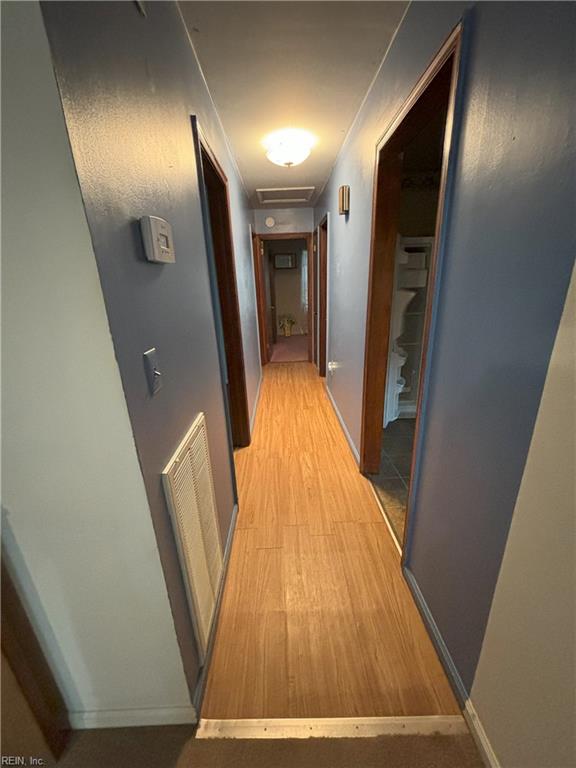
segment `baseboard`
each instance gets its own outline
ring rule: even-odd
[[[356,447],[347,428],[342,416],[330,390],[326,382],[325,389],[345,436],[348,444],[358,465],[360,462],[359,452]]]
[[[479,717],[469,697],[466,701],[463,714],[483,760],[487,768],[501,768],[500,763],[497,758]]]
[[[235,504],[233,510],[224,551],[223,560],[223,568],[215,604],[214,615],[207,647],[205,661],[194,693],[193,700],[195,706],[198,712],[200,712],[207,679],[207,674],[209,667],[212,654],[223,594],[227,576],[231,549],[238,516],[238,504]]]
[[[252,436],[254,429],[254,425],[257,413],[259,402],[263,377],[261,370],[257,391],[251,416],[250,421],[250,435]]]
[[[223,558],[223,573],[219,587],[218,600],[217,604],[219,607],[219,602],[225,579],[230,553],[238,515],[238,503],[236,503],[233,508],[230,524],[225,546]]]
[[[263,719],[201,719],[195,738],[205,739],[218,738],[251,739],[358,738],[367,738],[384,735],[414,735],[429,736],[437,734],[450,735],[466,734],[468,730],[464,718],[459,715],[451,716],[377,717],[351,718],[295,718]]]
[[[460,675],[425,599],[414,576],[407,566],[403,566],[403,572],[414,599],[438,654],[438,655],[461,706],[464,707],[465,703],[468,699],[468,694]]]
[[[478,715],[469,697],[463,682],[439,629],[412,572],[405,565],[403,571],[412,594],[451,684],[463,710],[463,716],[474,739],[483,760],[487,768],[501,768],[499,763]]]
[[[87,729],[152,726],[195,724],[197,720],[196,709],[192,706],[176,707],[141,709],[128,709],[85,711],[73,711],[68,713],[72,729]]]

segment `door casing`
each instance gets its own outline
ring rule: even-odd
[[[250,418],[247,391],[240,312],[237,285],[228,182],[225,174],[204,136],[199,131],[200,161],[199,172],[206,199],[205,223],[207,239],[211,244],[209,255],[213,262],[218,298],[218,312],[221,325],[225,358],[225,382],[227,393],[232,442],[234,447],[244,447],[250,445]]]
[[[403,546],[403,565],[406,561],[410,531],[410,509],[419,466],[423,409],[425,405],[427,378],[431,353],[431,329],[434,323],[443,243],[444,224],[447,212],[448,182],[455,152],[454,129],[456,97],[461,53],[461,24],[450,35],[378,142],[376,148],[368,294],[367,306],[361,426],[360,469],[363,473],[377,473],[379,469],[390,330],[395,253],[400,203],[402,165],[402,149],[419,131],[427,118],[437,110],[439,97],[448,99],[434,245],[432,249],[423,337],[422,361],[420,373],[408,506]]]

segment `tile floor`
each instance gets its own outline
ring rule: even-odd
[[[415,419],[398,419],[387,426],[382,432],[382,445],[380,471],[377,475],[367,475],[374,487],[398,541],[401,547],[403,541],[406,512],[406,506],[409,486],[415,425]]]

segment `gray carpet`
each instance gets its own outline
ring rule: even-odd
[[[347,739],[265,740],[199,740],[192,738],[191,727],[169,727],[161,728],[134,728],[76,732],[66,755],[58,762],[58,768],[484,768],[471,736],[437,736],[425,737],[405,736]]]

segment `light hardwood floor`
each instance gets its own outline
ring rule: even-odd
[[[252,445],[235,453],[240,499],[239,514],[201,717],[210,719],[446,715],[461,714],[400,570],[399,556],[367,481],[359,472],[320,379],[311,363],[266,365]]]

